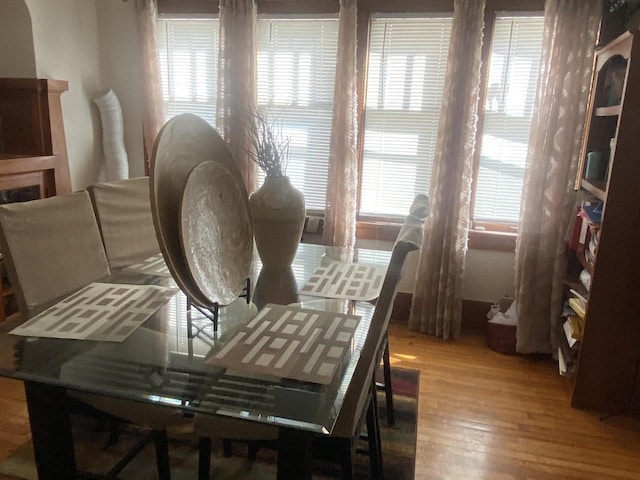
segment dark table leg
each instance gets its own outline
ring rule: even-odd
[[[313,435],[311,432],[307,432],[283,428],[279,428],[277,480],[298,480],[311,479],[312,465],[312,441]]]
[[[25,381],[25,389],[31,428],[33,446],[39,480],[53,480],[74,479],[76,475],[76,470],[70,418],[65,391],[63,388]]]

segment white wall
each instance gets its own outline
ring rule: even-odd
[[[72,188],[78,190],[97,180],[102,158],[99,117],[97,111],[91,100],[95,94],[104,88],[101,73],[98,34],[98,20],[96,10],[96,0],[24,0],[31,14],[37,77],[68,81],[69,91],[61,95],[62,106],[67,145]]]
[[[129,161],[130,177],[144,176],[144,165],[142,131],[142,75],[138,54],[138,42],[134,1],[125,2],[112,0],[112,1],[98,1],[99,35],[99,40],[101,48],[101,64],[105,87],[113,89],[120,101],[123,113],[125,136],[125,144]]]
[[[1,0],[0,5],[0,77],[31,78],[36,77],[36,69],[31,21],[29,12],[23,0]]]
[[[463,299],[492,302],[507,294],[513,297],[515,275],[514,264],[515,256],[514,252],[507,252],[486,250],[470,249],[467,253],[464,279],[463,284]],[[411,252],[407,258],[405,265],[406,270],[398,288],[402,292],[413,293],[418,257],[418,252]]]

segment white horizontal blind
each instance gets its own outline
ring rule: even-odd
[[[218,75],[219,23],[217,19],[159,19],[158,24],[158,36],[159,54],[163,93],[165,104],[165,115],[167,120],[178,114],[191,113],[198,115],[215,127]]]
[[[473,217],[475,221],[504,222],[518,222],[532,114],[542,50],[543,17],[498,17],[495,23],[491,53],[488,88],[486,101]]]
[[[452,19],[438,17],[434,18],[373,18],[371,26],[367,89],[360,211],[361,215],[406,216],[416,194],[429,192],[442,100]]]
[[[286,171],[293,185],[304,193],[307,210],[324,210],[325,202],[332,117],[338,34],[338,19],[258,19],[258,103],[274,123],[281,128],[283,137],[290,137],[289,159]]]

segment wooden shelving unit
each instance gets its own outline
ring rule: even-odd
[[[6,203],[47,197],[71,192],[66,142],[60,97],[68,88],[67,82],[59,80],[28,78],[0,78],[0,159],[0,203]],[[14,302],[6,302],[14,294],[4,272],[0,299],[0,320],[10,319],[15,313],[12,309],[5,313],[5,303],[13,306]]]
[[[640,407],[639,390],[640,340],[640,217],[640,134],[637,129],[640,124],[640,36],[626,32],[598,50],[592,88],[592,95],[586,121],[586,131],[576,185],[604,203],[596,256],[592,266],[591,287],[589,291],[584,326],[571,403],[575,407],[622,414]],[[605,177],[601,181],[585,180],[587,152],[599,151],[609,162]]]

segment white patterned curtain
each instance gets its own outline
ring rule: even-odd
[[[425,226],[409,322],[410,328],[446,339],[450,337],[456,338],[460,334],[462,285],[468,234],[473,158],[476,140],[483,24],[485,0],[455,0],[452,28],[441,117],[439,126],[430,199],[431,211]]]
[[[136,3],[141,67],[143,78],[143,91],[144,97],[143,110],[143,138],[145,169],[146,174],[149,170],[149,164],[152,154],[156,137],[164,123],[164,104],[159,62],[157,32],[157,7],[156,0],[137,0]]]
[[[569,223],[574,214],[575,193],[573,189],[580,151],[592,72],[595,47],[602,9],[601,0],[546,0],[542,59],[531,129],[516,254],[516,300],[518,317],[517,334],[517,352],[522,353],[550,353],[558,344],[559,322],[562,304],[562,274],[564,269],[565,237]]]
[[[334,95],[334,104],[329,163],[323,244],[350,247],[355,244],[357,188],[357,113],[356,64],[357,0],[340,0],[338,51]]]
[[[255,191],[257,183],[257,176],[255,164],[247,153],[250,147],[249,137],[247,129],[249,116],[257,104],[256,99],[257,69],[256,65],[257,9],[255,0],[220,0],[219,8],[220,30],[219,81],[218,103],[216,124],[228,145],[244,179],[248,193]]]

